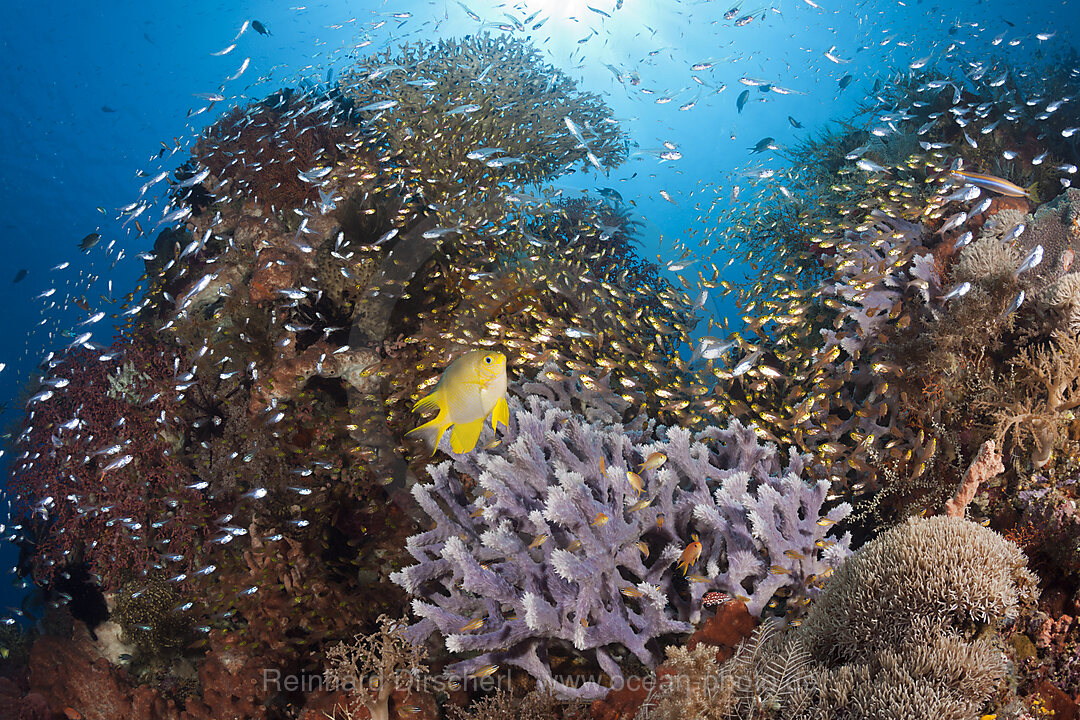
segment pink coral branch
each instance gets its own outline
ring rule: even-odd
[[[981,447],[976,458],[971,464],[965,474],[960,487],[955,496],[946,502],[946,516],[956,518],[962,518],[968,505],[974,497],[980,484],[989,480],[1004,471],[1001,454],[996,447],[994,441],[990,438]]]

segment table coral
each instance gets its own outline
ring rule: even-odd
[[[404,168],[425,178],[467,186],[492,187],[502,181],[524,186],[550,179],[582,160],[607,168],[619,165],[628,155],[627,143],[618,127],[606,121],[611,113],[598,95],[577,90],[573,81],[559,70],[542,62],[540,53],[524,40],[485,33],[431,44],[405,45],[396,53],[390,50],[359,61],[342,78],[342,84],[372,133],[378,136]]]

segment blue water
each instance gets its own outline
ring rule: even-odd
[[[457,1],[290,3],[146,3],[8,3],[0,29],[4,59],[0,90],[1,177],[0,228],[5,275],[0,278],[5,340],[0,347],[0,386],[6,426],[22,415],[26,382],[46,356],[69,345],[79,323],[99,309],[113,316],[143,271],[134,254],[150,249],[151,241],[121,227],[116,210],[134,201],[147,178],[183,163],[196,133],[227,110],[303,80],[318,83],[347,65],[349,54],[477,32],[482,28]],[[527,33],[552,63],[578,80],[582,89],[601,93],[638,147],[630,160],[607,175],[582,170],[557,182],[566,189],[616,188],[645,222],[643,256],[665,263],[678,257],[673,242],[680,239],[692,250],[716,228],[697,219],[715,197],[722,206],[752,200],[752,183],[745,173],[782,165],[776,151],[751,156],[747,149],[767,136],[783,147],[824,128],[830,120],[853,118],[878,79],[888,80],[922,57],[949,67],[947,57],[998,58],[1020,68],[1040,50],[1057,50],[1074,39],[1080,16],[1076,3],[975,3],[802,0],[742,4],[739,17],[753,12],[754,20],[740,28],[722,17],[735,1],[665,2],[626,0],[618,10],[613,0],[523,1],[516,5],[550,18],[542,28]],[[503,21],[506,7],[470,0],[469,9],[491,24]],[[259,20],[272,34],[265,37],[248,28],[228,54],[212,55],[229,46],[246,20]],[[110,317],[91,326],[95,342],[109,344],[113,331]],[[761,92],[739,80],[761,79],[793,92]],[[80,238],[99,231],[103,240],[86,254],[77,249]],[[653,152],[669,142],[683,158],[660,162]],[[209,104],[198,95],[219,92],[227,98],[194,117],[188,114]],[[0,599],[0,610],[19,603],[19,593],[9,588]],[[735,306],[728,299],[711,306],[720,314],[733,315]],[[161,214],[160,204],[143,216],[149,230]],[[747,88],[751,94],[741,114],[736,109],[736,98]],[[16,554],[6,545],[0,564],[10,568]],[[616,74],[637,73],[640,84],[620,81]],[[850,73],[854,80],[841,93],[837,81]],[[226,82],[249,57],[250,62],[240,78]],[[732,199],[735,184],[747,190],[740,200]],[[735,278],[746,269],[734,264],[728,271]],[[28,272],[20,283],[11,282],[21,268]],[[1056,33],[1044,42],[1034,35]],[[789,115],[804,126],[794,130]]]

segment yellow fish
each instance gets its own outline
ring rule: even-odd
[[[646,461],[639,466],[641,472],[658,468],[665,463],[667,459],[666,455],[660,452],[655,452],[650,454]]]
[[[440,378],[433,392],[417,401],[413,409],[418,412],[438,408],[438,414],[431,420],[406,434],[421,433],[429,441],[433,455],[444,433],[452,427],[451,446],[454,453],[470,452],[475,448],[485,420],[490,414],[493,429],[498,430],[498,423],[508,426],[509,414],[506,398],[507,382],[505,354],[483,350],[474,350],[464,354],[449,365]]]

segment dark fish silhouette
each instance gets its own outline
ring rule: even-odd
[[[104,104],[101,108],[102,112],[109,113],[114,113],[117,111],[116,110]]]
[[[841,91],[847,87],[851,83],[853,79],[853,75],[847,74],[839,80],[839,88]]]
[[[84,252],[88,252],[100,241],[102,237],[100,233],[95,232],[89,234],[82,239],[79,244],[80,249]]]
[[[740,114],[749,97],[750,91],[745,89],[737,98],[737,109]]]
[[[623,199],[619,192],[611,188],[600,188],[596,191],[603,196],[615,201],[622,203]]]
[[[261,34],[267,36],[272,35],[260,21],[254,20],[251,23],[252,29]]]
[[[18,283],[24,279],[28,274],[28,270],[24,268],[18,270],[13,280],[13,284]]]
[[[755,146],[748,149],[753,153],[760,153],[770,148],[774,140],[772,137],[765,137],[758,142]]]
[[[789,115],[788,120],[793,128],[800,129],[804,126],[800,122],[794,119],[793,117]]]

